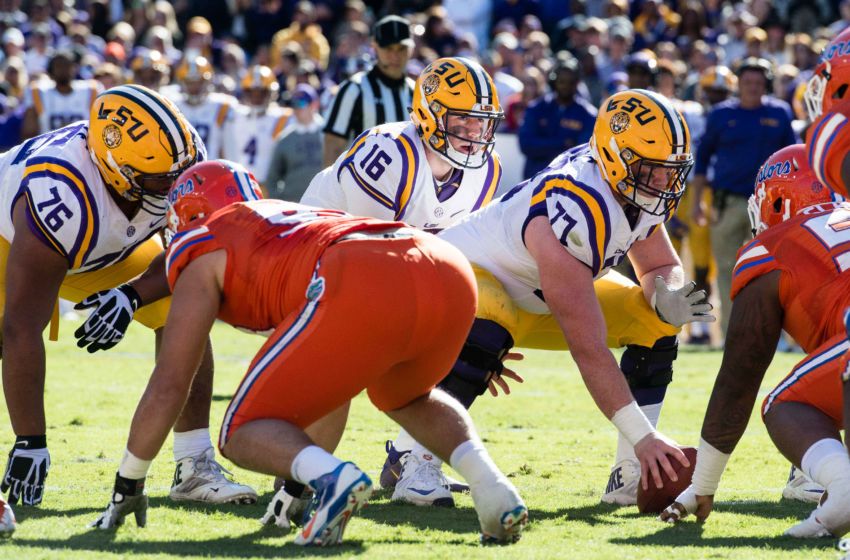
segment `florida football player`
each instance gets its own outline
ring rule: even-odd
[[[50,58],[46,71],[52,82],[35,81],[25,91],[24,105],[27,107],[22,125],[21,138],[26,139],[58,129],[74,122],[87,118],[92,102],[102,89],[97,81],[91,80],[75,80],[78,66],[72,53],[68,51],[59,51]]]
[[[276,77],[270,68],[260,65],[250,67],[241,82],[241,102],[226,128],[223,157],[239,163],[247,168],[264,184],[267,177],[275,142],[284,130],[292,114],[291,109],[281,107],[276,103],[279,87]]]
[[[159,359],[133,419],[126,453],[118,471],[112,498],[105,512],[91,525],[104,529],[116,527],[132,512],[139,526],[146,524],[145,476],[179,414],[216,317],[237,327],[271,334],[253,360],[226,411],[219,440],[220,451],[242,467],[299,481],[313,489],[315,508],[294,541],[301,545],[334,545],[340,543],[348,520],[371,496],[371,479],[351,462],[343,462],[315,444],[303,430],[365,389],[374,405],[432,447],[468,480],[479,519],[483,542],[516,542],[527,520],[527,510],[513,486],[495,466],[475,433],[468,415],[460,405],[434,386],[455,360],[475,314],[476,294],[472,270],[459,251],[435,237],[398,223],[351,216],[337,210],[325,210],[277,200],[259,200],[259,186],[243,167],[222,160],[200,163],[183,173],[170,192],[169,227],[174,234],[166,256],[167,277],[174,294]],[[351,329],[351,317],[368,317],[369,329]],[[289,526],[281,511],[271,513]],[[416,344],[410,344],[410,333],[416,333]]]
[[[817,178],[808,165],[806,147],[794,144],[775,153],[762,166],[749,208],[756,239],[740,249],[733,275],[733,304],[724,356],[705,415],[693,483],[660,517],[673,522],[692,512],[702,521],[712,512],[714,495],[730,455],[743,435],[763,377],[772,359],[783,328],[809,353],[764,399],[761,412],[771,438],[785,457],[826,490],[826,497],[809,518],[788,529],[785,534],[796,537],[840,536],[850,530],[850,459],[840,437],[843,408],[839,358],[848,348],[842,313],[850,302],[850,276],[845,272],[850,264],[847,249],[850,239],[850,204],[835,201],[839,198]]]
[[[494,151],[496,129],[503,115],[492,79],[478,63],[464,58],[442,58],[425,68],[415,83],[410,120],[377,126],[362,133],[334,164],[316,176],[301,199],[302,203],[320,207],[340,209],[353,214],[402,221],[414,227],[433,232],[443,229],[490,202],[498,188],[502,172],[499,156]],[[436,504],[450,506],[454,504],[450,489],[464,488],[442,476],[439,459],[403,431],[394,441],[387,443],[388,455],[381,478],[383,488],[394,488],[393,499],[424,505]],[[329,435],[331,448],[342,433]]]
[[[0,311],[2,315],[2,371],[6,402],[16,438],[2,481],[2,492],[9,492],[9,503],[40,504],[50,463],[47,445],[44,403],[45,351],[42,335],[58,296],[95,309],[78,332],[79,344],[92,351],[115,344],[132,316],[154,331],[159,345],[169,303],[167,299],[145,306],[146,298],[162,284],[162,246],[158,234],[165,224],[165,194],[181,171],[205,156],[203,144],[173,103],[145,87],[128,85],[109,89],[96,98],[88,119],[31,139],[0,156]],[[227,481],[214,457],[208,426],[212,386],[212,353],[205,359],[181,419],[175,426],[174,451],[178,463],[171,495],[175,499],[209,501],[254,501],[257,494],[250,488]],[[142,274],[134,289],[124,284]],[[126,319],[118,334],[114,326]]]
[[[703,292],[695,291],[693,282],[684,284],[682,266],[662,225],[674,213],[693,162],[688,126],[669,100],[656,93],[640,89],[619,92],[602,103],[590,142],[563,153],[548,168],[439,235],[460,249],[475,267],[479,288],[479,310],[460,362],[448,376],[447,384],[468,403],[483,393],[500,356],[513,347],[569,349],[596,404],[620,431],[617,457],[602,501],[624,505],[635,504],[638,480],[660,482],[659,469],[671,472],[669,456],[686,465],[682,451],[654,429],[672,373],[677,350],[676,335],[686,322],[714,320]],[[628,256],[641,282],[638,286],[611,269]],[[619,366],[607,347],[625,347]]]
[[[236,100],[228,95],[212,91],[214,72],[212,65],[201,55],[184,60],[175,70],[175,77],[181,89],[174,102],[198,133],[205,145],[210,158],[216,158],[222,155],[225,131],[229,121],[233,118],[237,104]]]

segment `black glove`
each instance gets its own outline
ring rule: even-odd
[[[123,524],[126,516],[134,514],[137,526],[145,528],[148,503],[148,497],[144,490],[145,478],[136,480],[124,478],[117,473],[112,498],[105,511],[93,522],[89,524],[89,528],[106,529],[117,528]]]
[[[4,493],[9,490],[8,503],[14,505],[20,500],[24,505],[31,506],[39,505],[42,501],[45,481],[50,465],[50,457],[46,444],[46,436],[18,436],[9,456],[7,465],[0,488]]]
[[[98,292],[86,298],[75,306],[76,311],[94,307],[89,317],[75,332],[78,347],[82,348],[87,347],[89,353],[111,348],[122,339],[133,317],[134,312],[141,306],[141,299],[135,289],[125,284],[115,288]]]

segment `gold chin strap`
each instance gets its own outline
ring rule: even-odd
[[[53,342],[58,341],[59,327],[59,300],[57,299],[55,303],[53,312],[51,317],[49,333],[49,340]]]

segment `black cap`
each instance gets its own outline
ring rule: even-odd
[[[383,18],[376,23],[373,29],[373,36],[375,41],[379,47],[387,47],[394,44],[403,44],[409,46],[413,46],[410,30],[410,22],[406,19],[399,16],[391,15]]]

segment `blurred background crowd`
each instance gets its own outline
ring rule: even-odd
[[[506,170],[502,190],[542,169],[561,151],[588,141],[598,105],[611,93],[630,87],[649,88],[677,101],[691,128],[697,158],[695,200],[686,201],[668,229],[676,241],[691,238],[691,257],[699,283],[706,285],[715,265],[722,276],[748,227],[741,217],[759,165],[771,151],[800,139],[807,122],[803,93],[824,46],[850,23],[850,0],[465,0],[0,0],[0,152],[34,135],[67,123],[38,119],[45,90],[76,87],[97,90],[124,83],[139,83],[191,103],[190,78],[201,77],[205,89],[232,100],[234,113],[273,115],[266,136],[253,145],[249,166],[263,149],[262,166],[252,168],[271,194],[297,200],[314,173],[330,162],[322,148],[329,138],[348,141],[357,130],[335,131],[326,122],[333,118],[335,96],[348,78],[377,66],[392,80],[395,69],[413,79],[432,61],[445,55],[477,58],[494,79],[505,116],[497,146]],[[764,111],[745,137],[730,137],[724,131],[743,121],[727,115],[729,110]],[[408,31],[391,28],[381,41],[376,41],[376,23],[388,15],[402,16]],[[227,140],[236,134],[226,134],[211,155],[228,157]],[[749,147],[763,145],[766,137],[772,141],[767,154]],[[744,79],[748,69],[761,76],[758,81]],[[85,107],[67,118],[87,118]],[[723,233],[709,242],[711,227]],[[718,244],[728,248],[712,260]],[[696,342],[708,333],[690,333]],[[729,288],[719,280],[721,296]],[[740,157],[748,158],[743,172]]]

